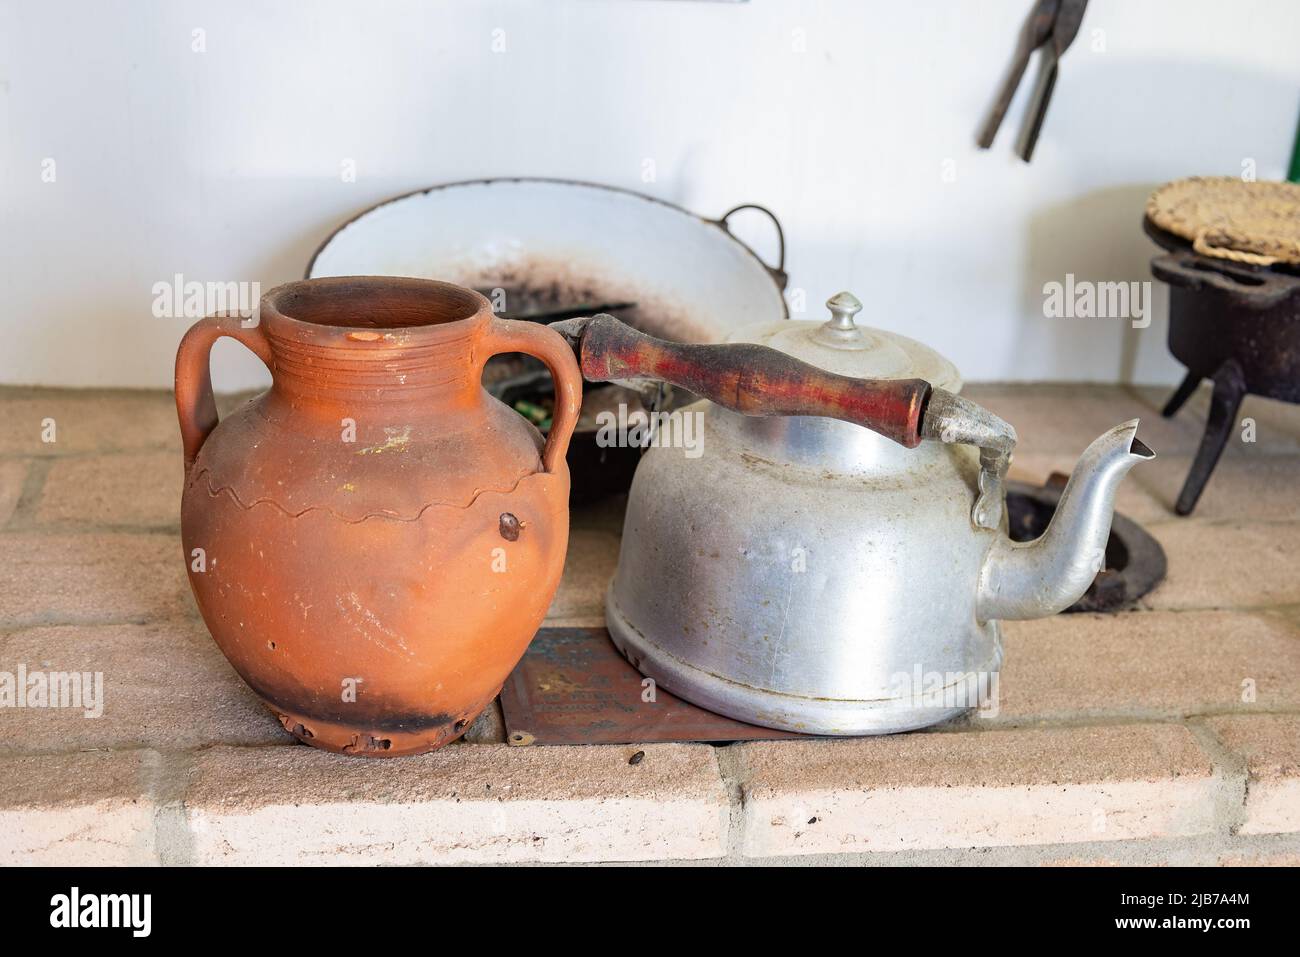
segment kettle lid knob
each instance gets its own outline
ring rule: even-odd
[[[816,330],[815,338],[826,343],[843,346],[861,342],[864,338],[862,333],[854,321],[854,316],[861,311],[863,305],[858,298],[848,291],[841,291],[827,300],[826,305],[831,313],[831,318]]]
[[[862,310],[863,305],[851,292],[841,291],[827,300],[826,304],[832,315],[832,319],[828,321],[827,326],[844,331],[850,331],[857,328],[853,317]]]

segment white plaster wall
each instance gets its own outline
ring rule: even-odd
[[[1252,159],[1261,178],[1283,176],[1300,108],[1300,5],[1290,0],[1092,0],[1080,39],[1068,54],[1035,161],[1026,168],[1011,153],[1028,81],[993,151],[977,152],[973,133],[1002,74],[1029,0],[889,2],[881,0],[754,0],[746,4],[667,0],[196,2],[181,0],[2,0],[0,24],[0,382],[165,387],[185,320],[152,317],[152,284],[181,272],[189,279],[274,283],[299,277],[313,248],[336,224],[380,199],[437,182],[500,175],[566,176],[640,189],[710,215],[747,200],[772,206],[787,225],[791,281],[813,304],[846,287],[868,301],[869,322],[917,336],[949,355],[969,378],[1173,382],[1179,369],[1164,350],[1163,294],[1152,327],[1138,332],[1121,322],[1049,319],[1042,314],[1042,283],[1059,279],[1142,280],[1153,249],[1139,231],[1143,200],[1154,184],[1189,174],[1237,174]],[[265,374],[256,361],[223,342],[214,355],[216,384],[226,390],[260,384]],[[342,160],[355,160],[356,182],[341,181]],[[195,29],[203,29],[207,52],[192,51]],[[655,182],[641,181],[646,158],[655,163]],[[57,178],[43,182],[43,162],[53,158]],[[753,222],[752,239],[767,244],[762,222]]]

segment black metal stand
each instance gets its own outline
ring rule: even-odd
[[[1206,428],[1198,451],[1175,506],[1176,513],[1185,516],[1191,514],[1220,458],[1235,424],[1238,411],[1247,390],[1244,373],[1236,359],[1227,359],[1213,375],[1214,386]],[[1171,417],[1178,411],[1199,384],[1201,377],[1190,371],[1161,412],[1166,417]]]
[[[1174,393],[1167,402],[1161,413],[1164,418],[1171,418],[1176,414],[1199,386],[1203,378],[1200,374],[1189,371]]]

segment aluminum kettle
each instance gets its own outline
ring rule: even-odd
[[[618,567],[605,599],[611,639],[638,670],[678,696],[729,717],[772,728],[829,735],[890,733],[928,726],[976,707],[995,706],[1002,651],[999,620],[1049,617],[1078,600],[1103,566],[1117,486],[1132,465],[1154,455],[1136,436],[1137,419],[1117,426],[1089,445],[1076,466],[1050,526],[1035,542],[1015,543],[1007,535],[1004,482],[1017,436],[1011,425],[957,393],[962,382],[950,363],[917,341],[855,324],[860,302],[845,292],[829,300],[828,322],[789,320],[741,331],[727,345],[683,345],[652,339],[606,315],[554,324],[575,348],[584,377],[596,381],[648,379],[665,380],[705,398],[682,411],[702,417],[701,455],[662,445],[645,450],[629,495]]]

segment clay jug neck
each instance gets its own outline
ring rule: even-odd
[[[341,277],[286,284],[270,292],[261,303],[261,323],[270,343],[273,360],[272,405],[292,409],[296,414],[348,415],[350,410],[381,404],[387,406],[459,407],[482,403],[481,361],[476,361],[476,348],[491,318],[491,306],[483,296],[454,285],[432,281],[382,277]]]

